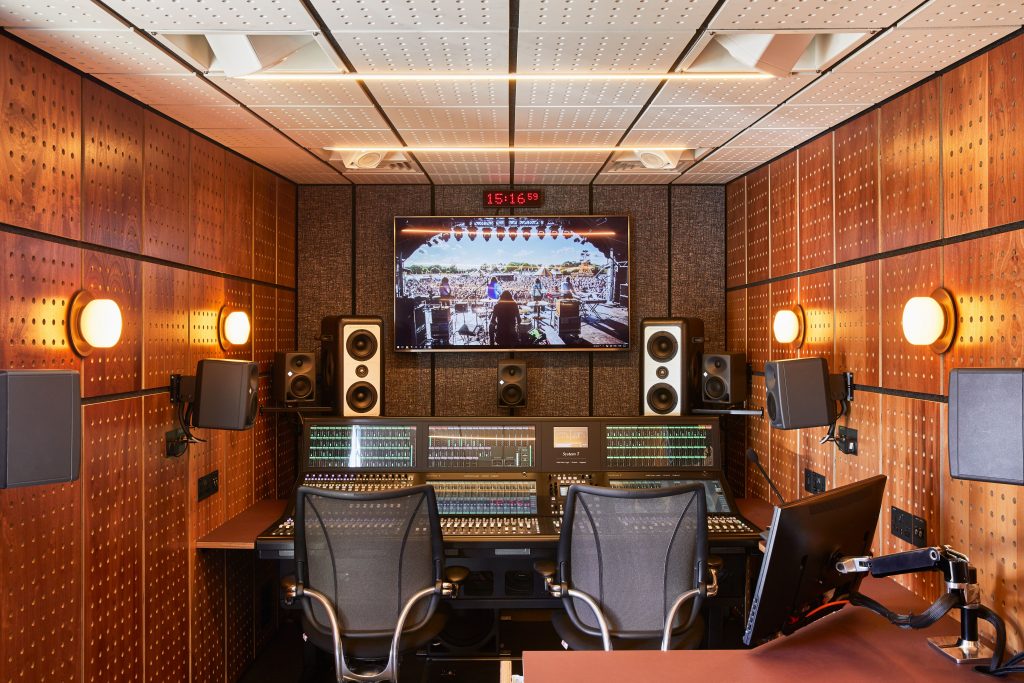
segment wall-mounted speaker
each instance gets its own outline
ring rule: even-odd
[[[525,407],[527,398],[527,384],[526,363],[518,360],[499,360],[497,368],[497,397],[498,405],[502,407]]]
[[[80,379],[78,371],[46,370],[0,370],[0,488],[31,486],[72,481],[79,478],[81,455],[81,404]]]
[[[828,426],[837,420],[838,412],[831,384],[827,361],[820,357],[810,357],[769,362],[765,363],[766,409],[771,427],[784,430]]]
[[[278,352],[275,354],[273,384],[273,392],[275,403],[281,405],[292,404],[313,403],[316,399],[316,364],[314,354],[306,352]]]
[[[744,353],[705,353],[702,357],[701,394],[702,402],[706,405],[726,406],[740,403],[746,400],[747,396],[746,357]]]
[[[953,478],[1024,485],[1024,371],[1020,368],[961,368],[952,370],[949,377],[949,405],[948,434],[950,474]]]
[[[704,345],[704,322],[697,318],[674,318],[670,319],[644,319],[641,324],[643,360],[641,395],[644,415],[678,416],[689,413],[699,400],[700,390],[701,359]]]
[[[194,409],[192,423],[194,427],[241,431],[252,427],[258,414],[258,400],[259,368],[257,362],[223,359],[205,359],[198,362],[196,377]]]
[[[327,316],[321,323],[321,357],[324,394],[334,408],[336,414],[343,416],[378,416],[382,414],[383,398],[383,321],[380,317]]]

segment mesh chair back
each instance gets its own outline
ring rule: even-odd
[[[441,577],[442,554],[441,535],[433,487],[421,486],[379,493],[336,492],[302,486],[297,489],[296,510],[296,572],[303,585],[324,593],[335,606],[342,635],[361,637],[391,636],[404,603],[416,592],[432,585]],[[432,616],[437,604],[437,597],[418,603],[405,625],[406,631],[418,629]],[[304,604],[307,620],[326,634],[330,634],[330,625],[323,606],[308,599]]]
[[[673,602],[680,594],[695,587],[706,570],[707,554],[706,496],[701,484],[660,489],[635,491],[587,486],[571,486],[568,493],[558,553],[560,576],[571,587],[587,593],[599,603],[608,621],[611,634],[621,638],[658,638]],[[591,610],[580,600],[564,597],[565,607],[575,626],[590,635],[600,635],[598,624]],[[689,610],[683,608],[677,627],[689,617]]]

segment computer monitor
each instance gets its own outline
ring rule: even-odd
[[[768,534],[765,552],[743,640],[749,646],[760,644],[779,635],[786,635],[844,606],[849,596],[858,589],[862,574],[843,575],[836,570],[836,562],[845,557],[867,555],[870,551],[879,516],[886,479],[883,474],[808,498],[776,507]]]

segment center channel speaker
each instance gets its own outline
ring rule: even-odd
[[[746,357],[744,353],[707,353],[702,356],[701,398],[703,405],[730,406],[747,400]]]
[[[644,416],[677,416],[689,413],[699,402],[700,388],[701,361],[704,345],[704,322],[697,318],[645,319],[641,324],[644,358],[641,391]]]
[[[527,389],[526,362],[514,360],[499,360],[497,368],[497,395],[498,405],[502,407],[526,407]]]
[[[325,395],[335,409],[335,414],[347,417],[354,416],[378,416],[382,414],[383,399],[383,321],[380,317],[328,316],[321,321],[321,360],[323,368]]]
[[[304,352],[277,352],[275,356],[273,386],[275,402],[280,405],[290,404],[311,403],[316,401],[316,367],[314,354]]]

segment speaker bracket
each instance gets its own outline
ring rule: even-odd
[[[854,379],[852,371],[843,373],[833,374],[829,375],[831,392],[834,399],[844,403],[849,403],[853,401],[854,397]]]

